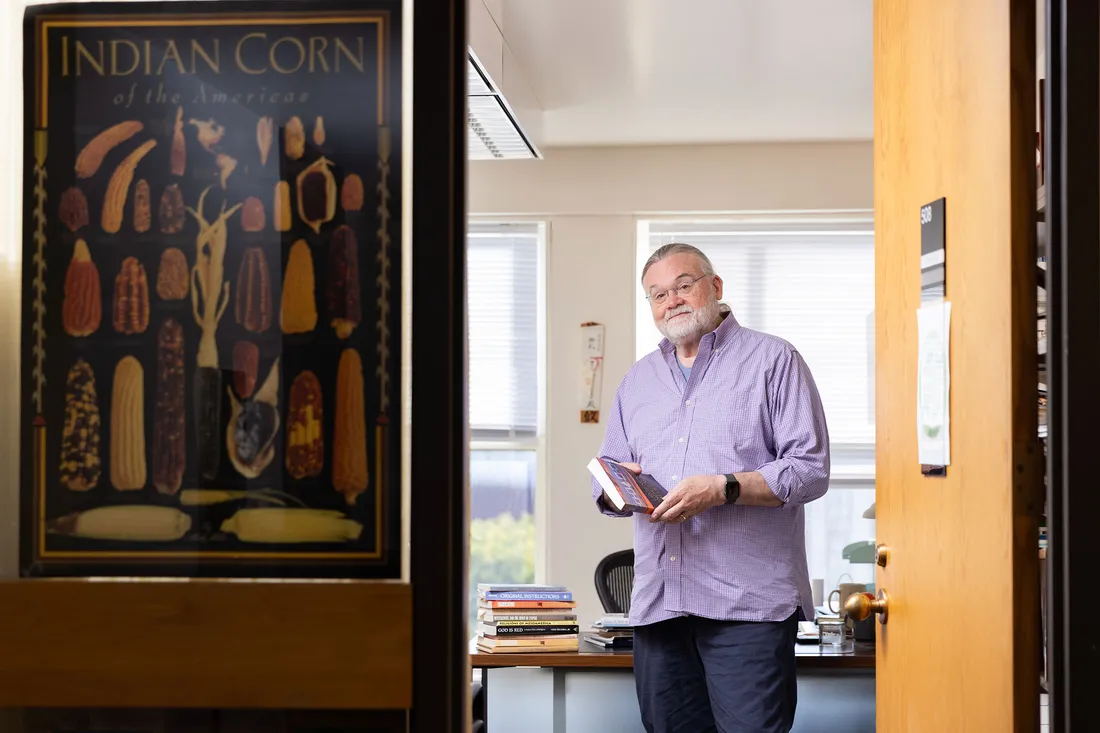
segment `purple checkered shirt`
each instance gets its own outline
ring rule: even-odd
[[[786,619],[801,605],[807,619],[814,619],[806,560],[803,505],[822,496],[828,488],[830,465],[828,433],[820,398],[809,369],[794,347],[782,339],[741,327],[723,305],[724,321],[713,331],[703,336],[687,382],[677,365],[674,346],[665,338],[657,349],[634,364],[618,388],[599,455],[638,464],[670,491],[684,476],[759,471],[783,505],[775,508],[720,504],[680,524],[651,523],[645,514],[634,514],[635,577],[629,617],[636,626],[689,614],[719,620],[778,621]],[[602,495],[599,485],[592,480],[593,499]]]

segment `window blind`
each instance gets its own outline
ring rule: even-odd
[[[695,245],[707,254],[724,283],[723,301],[730,306],[740,325],[784,338],[795,346],[810,367],[823,402],[834,452],[834,476],[849,473],[872,479],[874,458],[874,263],[873,220],[813,221],[796,219],[755,222],[644,222],[640,229],[639,258],[642,262],[660,246],[674,241]],[[655,349],[661,337],[639,287],[637,352],[639,357]]]
[[[530,438],[536,435],[538,420],[538,269],[541,229],[537,223],[527,224],[471,224],[468,231],[467,248],[467,282],[469,377],[469,416],[472,439],[479,440]]]

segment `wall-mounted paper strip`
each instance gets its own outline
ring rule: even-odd
[[[602,366],[604,351],[604,336],[605,328],[602,324],[589,322],[581,324],[582,338],[582,381],[580,417],[582,423],[599,423],[600,398],[602,387]]]
[[[924,303],[917,311],[918,335],[917,409],[918,459],[926,475],[942,475],[944,467],[950,465],[950,386],[949,343],[951,303],[943,301],[932,303]]]

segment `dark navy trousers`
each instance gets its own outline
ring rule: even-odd
[[[794,650],[798,612],[783,622],[749,622],[717,621],[693,616],[681,617],[634,628],[634,666],[637,692],[646,733],[787,733],[793,725],[797,698],[796,673]]]

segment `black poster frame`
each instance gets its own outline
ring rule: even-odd
[[[25,104],[25,136],[24,135],[24,285],[23,379],[22,379],[21,571],[24,576],[83,577],[108,576],[182,576],[183,577],[373,578],[373,579],[399,579],[402,570],[402,556],[406,552],[408,538],[402,537],[403,386],[400,350],[402,338],[403,96],[408,93],[402,86],[403,55],[402,0],[376,0],[368,4],[349,0],[276,0],[275,2],[98,3],[33,6],[28,11],[24,22],[24,86],[27,103]],[[41,407],[65,389],[65,368],[55,360],[49,363],[51,390],[43,390],[35,381],[39,372],[33,357],[43,341],[38,334],[43,330],[34,318],[36,281],[46,279],[36,274],[34,264],[36,241],[48,233],[44,240],[55,246],[63,241],[67,251],[76,245],[55,235],[61,227],[42,223],[58,214],[58,196],[56,191],[44,207],[35,207],[36,186],[46,191],[51,184],[43,184],[48,169],[56,177],[65,167],[49,160],[50,145],[67,137],[76,139],[75,127],[65,128],[65,113],[74,116],[77,102],[60,106],[62,123],[55,125],[56,129],[46,130],[45,111],[49,109],[49,97],[44,90],[51,77],[57,78],[57,68],[47,74],[42,68],[57,62],[57,57],[40,54],[39,39],[46,39],[50,23],[70,23],[65,32],[76,34],[81,28],[96,28],[92,24],[141,22],[137,29],[147,33],[158,23],[167,34],[178,32],[177,26],[198,27],[207,33],[222,32],[234,21],[239,34],[255,33],[256,29],[269,30],[263,23],[273,28],[288,28],[287,34],[294,34],[293,21],[318,22],[317,29],[364,27],[377,34],[377,64],[367,64],[367,71],[376,70],[377,80],[367,82],[371,90],[377,90],[377,127],[363,129],[363,145],[352,144],[356,120],[374,123],[372,111],[369,117],[340,118],[340,113],[350,108],[344,100],[348,98],[328,90],[329,107],[323,111],[327,115],[328,147],[321,142],[308,142],[297,167],[305,169],[307,160],[331,158],[338,175],[343,175],[338,161],[340,149],[332,153],[331,142],[343,132],[344,150],[359,156],[366,190],[366,204],[360,210],[345,209],[341,201],[330,224],[347,225],[357,236],[361,274],[358,298],[362,303],[363,322],[350,337],[340,336],[338,341],[329,328],[329,312],[322,289],[318,287],[320,318],[314,331],[319,342],[322,338],[332,341],[334,355],[354,350],[360,357],[367,403],[367,442],[369,483],[365,493],[356,499],[355,515],[349,507],[346,517],[360,521],[363,541],[348,544],[346,549],[334,543],[264,545],[233,541],[214,552],[203,545],[203,539],[190,540],[190,533],[182,542],[188,543],[180,550],[163,551],[160,546],[110,541],[98,544],[68,537],[59,540],[47,534],[47,521],[64,526],[57,517],[47,516],[47,487],[55,483],[39,476],[52,470],[61,426],[58,417]],[[276,364],[285,372],[273,381],[278,385],[280,410],[289,402],[291,382],[295,375],[313,368],[321,380],[324,408],[328,422],[340,413],[335,395],[336,359],[314,353],[321,350],[312,346],[297,345],[301,355],[294,371],[288,370],[293,358],[284,349],[283,342],[290,343],[301,336],[281,336],[277,299],[282,283],[281,255],[285,260],[291,241],[307,239],[314,253],[313,269],[318,273],[318,284],[324,281],[328,264],[323,253],[333,251],[333,232],[318,230],[315,240],[295,218],[291,229],[280,236],[240,234],[241,220],[229,220],[230,246],[225,253],[225,282],[236,287],[245,267],[240,251],[234,255],[234,248],[259,250],[274,247],[267,255],[278,267],[272,267],[274,326],[257,338],[243,325],[238,311],[234,325],[234,311],[241,306],[235,302],[217,325],[219,351],[215,371],[220,371],[222,423],[233,408],[234,395],[226,388],[234,382],[235,373],[229,370],[225,329],[235,329],[230,338],[253,339],[261,344],[257,394],[261,391],[265,375],[275,373]],[[105,470],[100,478],[100,491],[110,494],[107,503],[149,503],[165,507],[176,507],[192,521],[192,532],[201,522],[214,530],[204,528],[198,535],[224,535],[225,516],[240,508],[255,508],[255,499],[226,504],[229,511],[218,513],[216,507],[183,506],[174,496],[159,496],[153,491],[153,452],[156,393],[152,383],[159,377],[148,341],[155,344],[159,324],[174,317],[190,329],[191,314],[186,299],[175,306],[163,306],[154,290],[157,272],[155,257],[144,265],[148,273],[148,311],[175,307],[174,311],[154,312],[142,343],[119,347],[123,337],[111,333],[112,278],[119,271],[113,259],[108,260],[108,269],[100,269],[104,321],[98,331],[111,337],[84,350],[94,360],[96,351],[117,348],[120,354],[136,350],[144,364],[146,440],[150,475],[140,492],[111,492]],[[185,380],[188,404],[188,472],[183,488],[250,489],[256,484],[273,481],[270,475],[278,468],[281,475],[288,414],[283,417],[283,425],[275,432],[274,463],[258,481],[242,479],[229,468],[222,446],[221,471],[215,480],[198,481],[192,463],[195,454],[192,422],[198,422],[190,408],[197,384],[189,371]],[[294,112],[279,110],[274,113],[280,119],[276,125],[273,156],[279,164],[275,175],[281,180],[290,180],[291,197],[294,197],[294,177],[303,172],[293,168],[289,155],[284,157],[280,148],[280,127],[288,114],[320,114],[316,105],[298,105]],[[52,294],[45,300],[52,315],[46,317],[46,324],[53,324],[45,335],[53,344],[59,343],[66,334],[60,333],[60,272],[65,273],[61,263],[50,260]],[[326,455],[323,470],[303,483],[317,485],[304,491],[313,491],[320,508],[331,510],[332,496],[321,496],[326,485],[331,495],[331,479],[328,478],[336,459]],[[78,230],[69,239],[75,240],[86,235],[90,243],[96,241],[92,235],[101,235],[99,201],[90,192],[87,227]],[[305,66],[298,84],[324,99],[326,81],[318,76],[304,77]],[[196,236],[189,227],[175,244],[185,253],[189,265],[194,257]],[[195,169],[195,154],[202,142],[188,121],[188,172]],[[61,58],[75,65],[78,60],[86,61],[85,70],[94,69],[94,54],[81,56],[75,45]],[[106,369],[96,372],[97,380],[102,380],[98,401],[100,411],[111,402],[111,395],[102,384],[110,374]],[[97,256],[122,258],[110,253],[111,236],[92,246]],[[184,335],[186,358],[192,360],[198,336]],[[268,226],[266,232],[274,231],[275,206],[272,199],[267,199]],[[112,151],[102,168],[112,170],[123,155]],[[164,245],[152,233],[139,243],[151,248]],[[204,61],[209,72],[209,58],[189,57],[196,80],[195,71]],[[325,140],[316,137],[312,116],[308,117],[307,140]],[[154,227],[158,226],[158,185],[152,203]],[[44,412],[52,420],[49,429],[54,437],[47,439],[42,425]],[[205,204],[205,213],[212,222],[217,211],[217,202]],[[221,56],[221,67],[233,67],[229,48]],[[233,70],[239,77],[242,70],[240,45]],[[247,111],[262,115],[249,93]],[[86,501],[66,516],[78,516],[91,503]],[[184,201],[194,209],[198,204],[191,192]],[[144,120],[151,136],[158,120]],[[182,109],[190,98],[194,83],[183,96]],[[339,49],[328,49],[330,61],[339,57]],[[332,451],[332,432],[326,435],[326,450]],[[138,493],[151,497],[137,502],[129,498]],[[217,80],[226,83],[231,97],[235,90],[232,81]],[[126,202],[126,218],[132,216],[132,203]],[[314,42],[307,42],[312,66]],[[237,175],[249,176],[243,156],[240,167],[246,171]],[[181,69],[187,64],[187,53],[182,54]],[[163,172],[139,173],[151,178]],[[131,48],[141,48],[137,41],[129,41]],[[244,102],[234,102],[235,107],[245,109]],[[224,426],[216,432],[221,443]],[[273,59],[268,71],[279,68]],[[194,271],[189,288],[195,291]],[[359,96],[373,101],[373,93]],[[46,455],[49,461],[36,459],[36,455]],[[136,135],[134,145],[147,135]],[[343,56],[350,63],[354,53]],[[166,149],[168,138],[159,140]],[[219,194],[216,183],[212,200]],[[191,224],[191,217],[185,217],[186,226]],[[282,490],[285,478],[277,481]],[[238,156],[240,148],[229,151]],[[333,81],[330,90],[342,81]],[[300,44],[284,44],[284,49]],[[361,46],[359,62],[364,62]],[[167,150],[161,152],[167,162]],[[228,485],[235,479],[240,485]],[[59,53],[55,45],[50,52]],[[167,62],[169,70],[175,61]],[[193,319],[199,321],[198,310]],[[108,432],[104,423],[101,432]]]

